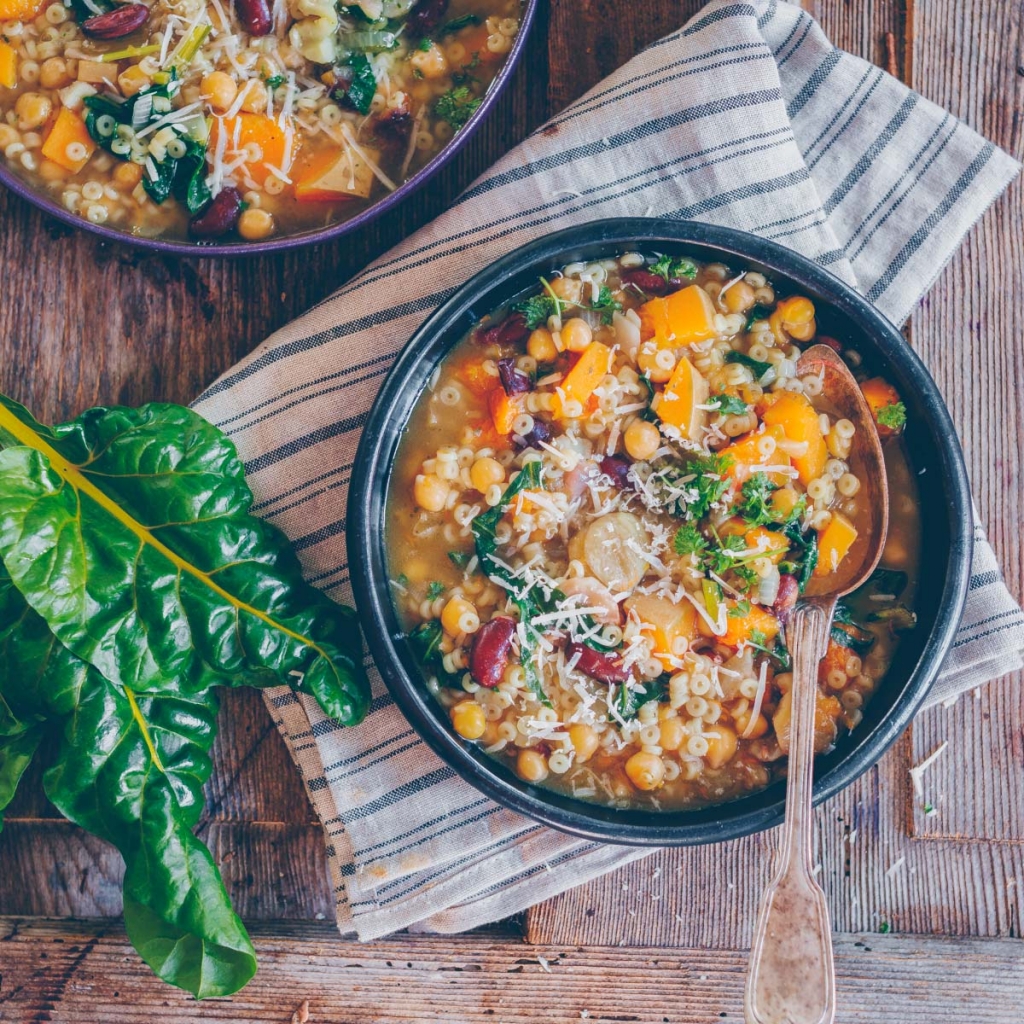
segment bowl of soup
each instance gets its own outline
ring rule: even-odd
[[[72,225],[163,251],[233,255],[298,246],[351,231],[392,207],[446,163],[479,125],[508,79],[521,52],[536,0],[361,0],[347,5],[321,0],[159,0],[118,4],[111,0],[0,0],[0,183]]]
[[[876,762],[920,707],[952,641],[963,608],[971,555],[971,510],[963,463],[950,418],[930,376],[895,328],[851,288],[799,254],[742,232],[694,223],[630,218],[561,231],[508,255],[467,283],[422,326],[396,361],[365,426],[349,497],[349,555],[357,603],[372,654],[396,702],[422,737],[460,774],[496,801],[567,832],[606,841],[658,846],[733,838],[776,823],[782,816],[791,701],[786,621],[799,598],[840,578],[878,521],[864,488],[855,427],[830,404],[821,377],[800,366],[803,349],[823,342],[842,355],[862,386],[884,448],[891,519],[879,568],[865,585],[840,603],[817,681],[815,800],[831,796]]]

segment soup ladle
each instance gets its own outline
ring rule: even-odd
[[[763,895],[753,940],[745,996],[745,1024],[832,1024],[835,1013],[835,979],[830,919],[824,893],[814,875],[812,864],[812,791],[818,666],[826,652],[836,602],[865,582],[877,566],[885,541],[888,519],[888,492],[881,446],[872,414],[855,379],[841,357],[829,345],[817,344],[808,349],[798,361],[798,375],[821,375],[825,402],[855,425],[849,462],[862,482],[860,503],[871,525],[861,529],[849,552],[831,574],[812,577],[806,596],[795,606],[785,629],[792,660],[792,703],[785,816],[774,875]]]

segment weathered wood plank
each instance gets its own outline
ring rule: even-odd
[[[116,926],[100,922],[0,921],[4,971],[0,1018],[12,1023],[149,1021],[170,1024],[207,1020],[286,1022],[308,1000],[309,1022],[373,1021],[377,1024],[411,1024],[417,1022],[527,1024],[578,1024],[579,1020],[684,1024],[701,1024],[742,1018],[742,989],[747,956],[745,950],[581,948],[526,945],[508,938],[474,937],[454,947],[449,939],[409,935],[364,946],[338,939],[329,929],[310,926],[260,926],[254,937],[262,968],[250,986],[232,998],[198,1004],[175,990],[155,985]],[[868,1024],[897,1019],[902,1024],[1004,1024],[1017,1018],[1024,967],[1020,942],[841,934],[835,944],[843,1024]]]

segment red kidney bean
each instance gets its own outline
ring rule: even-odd
[[[635,490],[635,486],[629,476],[630,462],[621,455],[613,455],[602,458],[600,465],[601,471],[604,475],[608,476],[620,490]]]
[[[772,609],[777,618],[784,623],[788,618],[799,596],[799,585],[797,580],[793,575],[783,574],[780,578],[779,589]]]
[[[625,683],[630,677],[621,660],[613,655],[599,652],[581,643],[570,641],[565,648],[566,659],[570,661],[578,655],[576,668],[602,683]]]
[[[534,425],[530,432],[521,438],[522,444],[519,444],[516,440],[516,435],[513,435],[513,444],[520,449],[527,447],[532,447],[536,448],[540,446],[541,442],[550,442],[552,436],[552,432],[549,425],[544,421],[535,416],[534,419]]]
[[[822,335],[819,335],[814,338],[815,343],[825,344],[838,354],[842,354],[842,346],[840,342],[834,338]]]
[[[376,127],[376,134],[383,136],[387,141],[404,142],[408,139],[413,123],[412,113],[405,107],[398,107],[386,110],[377,118]]]
[[[447,11],[449,4],[449,0],[419,0],[408,16],[406,23],[406,30],[414,36],[424,36],[430,34],[440,23]]]
[[[234,0],[235,12],[243,28],[252,36],[267,36],[273,28],[273,18],[268,0]]]
[[[498,616],[483,624],[474,636],[470,656],[469,664],[471,676],[476,683],[487,688],[494,688],[502,681],[508,662],[513,638],[516,632],[516,622],[510,617]]]
[[[532,381],[528,375],[517,369],[515,358],[509,357],[498,360],[497,365],[502,386],[507,395],[511,396],[517,394],[532,391]]]
[[[522,313],[517,312],[512,314],[499,324],[487,328],[477,334],[476,339],[481,344],[515,345],[525,340],[531,332]]]
[[[631,284],[647,294],[657,296],[665,295],[669,290],[669,283],[661,276],[644,269],[632,269],[622,274],[623,284]]]
[[[117,7],[106,13],[89,18],[82,23],[83,32],[92,38],[102,40],[116,40],[131,34],[143,25],[149,17],[149,8],[142,4],[125,4]]]
[[[235,226],[241,213],[242,197],[238,189],[231,187],[222,190],[199,214],[192,218],[189,225],[189,233],[195,238],[217,238],[229,233]]]

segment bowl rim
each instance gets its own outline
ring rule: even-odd
[[[332,240],[364,227],[399,204],[447,165],[478,130],[506,88],[517,67],[530,33],[540,0],[523,0],[523,11],[519,31],[504,64],[488,88],[480,105],[466,123],[434,158],[391,193],[351,218],[327,227],[255,242],[207,243],[138,236],[105,224],[94,224],[68,210],[56,200],[35,188],[0,161],[0,184],[19,197],[73,228],[91,233],[105,240],[148,251],[183,256],[237,258],[291,250]]]
[[[437,699],[403,666],[403,653],[383,624],[395,614],[378,555],[385,545],[379,519],[390,480],[391,465],[381,464],[385,439],[404,432],[407,419],[397,426],[394,414],[408,379],[427,362],[432,372],[458,340],[430,353],[430,341],[453,327],[480,296],[515,273],[585,246],[657,248],[659,242],[693,244],[763,264],[796,284],[813,288],[866,335],[880,357],[900,367],[901,373],[912,381],[936,439],[939,469],[948,501],[949,555],[934,626],[899,693],[874,729],[858,738],[837,764],[815,780],[813,798],[815,805],[838,793],[874,765],[899,737],[922,704],[955,637],[966,602],[973,546],[972,504],[963,456],[950,414],[927,368],[891,322],[847,283],[799,253],[750,233],[701,222],[655,218],[614,218],[568,227],[516,248],[474,275],[428,317],[399,353],[367,417],[355,459],[349,492],[347,538],[350,575],[360,620],[372,657],[393,699],[417,733],[442,760],[479,791],[504,806],[555,829],[587,840],[631,846],[697,845],[742,837],[778,824],[783,818],[784,790],[776,802],[716,820],[690,812],[696,821],[661,824],[657,812],[647,813],[645,823],[615,821],[608,809],[507,779],[484,763],[492,760],[480,752],[477,757],[431,709]],[[610,820],[598,820],[593,811]]]

